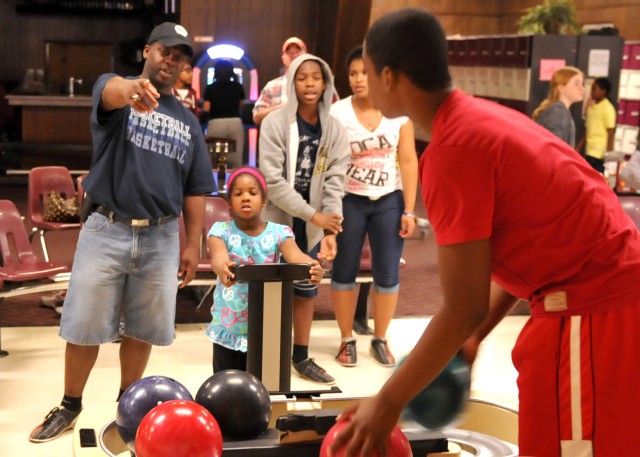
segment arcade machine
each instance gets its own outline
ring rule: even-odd
[[[235,67],[234,71],[238,77],[238,81],[243,85],[245,92],[249,97],[245,102],[245,109],[249,109],[257,99],[259,95],[258,72],[254,65],[243,49],[231,44],[217,44],[209,48],[198,57],[193,69],[193,80],[192,87],[201,99],[205,87],[215,79],[214,66],[217,60],[223,59],[231,61]],[[258,132],[250,116],[242,116],[247,138],[245,142],[247,149],[243,152],[244,162],[256,167],[257,138]]]

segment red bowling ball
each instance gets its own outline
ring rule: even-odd
[[[387,448],[387,457],[412,457],[412,451],[408,440],[400,428],[396,426],[391,433]],[[328,457],[329,453],[329,448],[335,440],[337,435],[349,424],[349,420],[342,420],[344,421],[337,422],[328,432],[323,440],[320,451],[320,457]],[[334,454],[333,457],[343,457],[345,453],[345,448],[343,447]],[[374,457],[378,457],[378,453],[374,452]]]
[[[131,451],[135,453],[135,439],[138,428],[143,418],[155,407],[164,402],[172,400],[194,400],[186,387],[174,379],[164,376],[149,376],[136,381],[125,390],[121,397],[116,410],[116,424],[121,437]]]
[[[204,407],[193,401],[181,400],[171,400],[154,408],[143,418],[138,429],[135,440],[136,457],[176,457],[180,456],[199,457],[221,457],[223,446],[222,434],[216,420]]]

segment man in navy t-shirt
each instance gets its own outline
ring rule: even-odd
[[[145,63],[141,76],[124,78],[114,74],[101,75],[94,87],[91,120],[94,154],[89,174],[84,181],[88,216],[80,233],[67,295],[61,318],[60,335],[66,340],[64,397],[60,405],[54,408],[28,438],[33,442],[51,441],[73,426],[82,408],[82,394],[97,357],[100,345],[119,339],[119,322],[122,313],[124,326],[120,351],[121,375],[119,397],[128,386],[142,377],[153,345],[170,345],[174,338],[174,323],[177,288],[186,286],[194,278],[199,258],[200,235],[204,216],[204,196],[214,190],[211,166],[202,132],[195,118],[172,94],[172,87],[193,52],[188,33],[181,25],[165,22],[153,30],[143,52]],[[180,254],[178,218],[182,212],[186,229],[186,245]]]

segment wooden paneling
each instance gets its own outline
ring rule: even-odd
[[[371,23],[386,13],[399,8],[408,7],[423,8],[435,14],[440,21],[447,35],[487,35],[501,33],[502,1],[470,0],[372,0]]]
[[[123,41],[146,37],[147,31],[144,19],[141,15],[128,17],[103,15],[84,15],[32,14],[17,14],[15,1],[1,1],[0,6],[0,53],[3,57],[3,62],[0,66],[0,80],[20,81],[28,68],[46,68],[45,43],[53,41],[60,42],[86,42],[112,44],[116,50],[119,43]],[[116,67],[116,72],[129,69],[121,65]]]
[[[640,29],[637,25],[637,17],[640,0],[573,0],[576,8],[578,22],[582,24],[595,23],[612,23],[620,30],[620,35],[626,40],[640,40]],[[526,9],[541,3],[537,0],[514,0],[504,1],[503,20],[503,33],[517,33],[517,21],[524,13]]]
[[[322,0],[321,4],[323,13],[319,22],[318,33],[318,48],[323,47],[325,58],[331,67],[335,77],[335,87],[342,98],[352,94],[349,86],[345,60],[349,52],[356,46],[362,44],[368,26],[371,9],[371,0]],[[333,10],[334,14],[330,14]]]
[[[36,143],[77,144],[91,144],[90,121],[91,108],[58,107],[54,106],[48,107],[23,107],[23,141]]]
[[[373,0],[372,4],[371,21],[375,20],[385,13],[401,7],[414,7],[425,8],[438,16],[447,34],[451,35],[456,34],[466,35],[515,34],[518,30],[518,21],[527,8],[540,4],[543,0],[501,0],[497,1],[475,0]],[[613,23],[620,31],[620,35],[627,40],[640,40],[640,29],[637,25],[637,13],[640,6],[640,0],[574,0],[579,23]]]
[[[194,37],[201,35],[208,36],[213,35],[215,44],[224,42],[235,44],[243,48],[258,70],[260,89],[268,81],[278,76],[281,70],[281,45],[289,36],[298,36],[306,42],[310,52],[316,52],[316,32],[319,14],[319,0],[280,0],[276,3],[269,0],[191,0],[182,2],[182,23]],[[196,55],[210,47],[210,43],[196,44]]]
[[[369,24],[386,12],[403,7],[422,7],[434,12],[439,18],[447,34],[480,35],[516,33],[518,20],[526,8],[539,4],[541,0],[280,0],[181,0],[181,21],[194,36],[213,36],[216,42],[229,41],[244,48],[258,70],[260,87],[281,72],[281,44],[288,36],[299,36],[307,42],[310,52],[315,53],[329,62],[338,76],[342,73],[344,56],[352,46],[359,42]],[[150,18],[141,15],[128,17],[103,15],[60,15],[17,14],[14,1],[0,1],[0,28],[3,38],[0,42],[0,51],[4,61],[0,68],[0,80],[19,81],[28,68],[45,68],[45,45],[46,41],[110,43],[114,45],[115,71],[130,74],[136,74],[118,58],[119,46],[122,42],[147,38]],[[575,0],[579,22],[613,22],[626,40],[640,39],[640,30],[635,23],[640,0]],[[202,53],[211,43],[195,43],[196,53]]]

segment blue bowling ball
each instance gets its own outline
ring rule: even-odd
[[[196,394],[195,400],[212,414],[218,423],[225,439],[246,440],[255,438],[267,430],[272,411],[269,393],[266,388],[258,378],[252,374],[241,370],[223,370],[208,378],[201,386]]]
[[[171,378],[164,376],[149,376],[136,381],[125,390],[118,403],[116,417],[116,425],[121,437],[131,451],[135,453],[135,439],[138,428],[142,420],[154,407],[171,400],[186,400],[193,401],[193,397],[185,386]]]
[[[461,354],[457,354],[439,375],[435,378],[433,382],[411,400],[405,408],[402,415],[404,419],[412,421],[430,430],[440,430],[451,426],[463,410],[469,397],[471,382],[471,367]],[[404,362],[404,358],[400,363]]]

